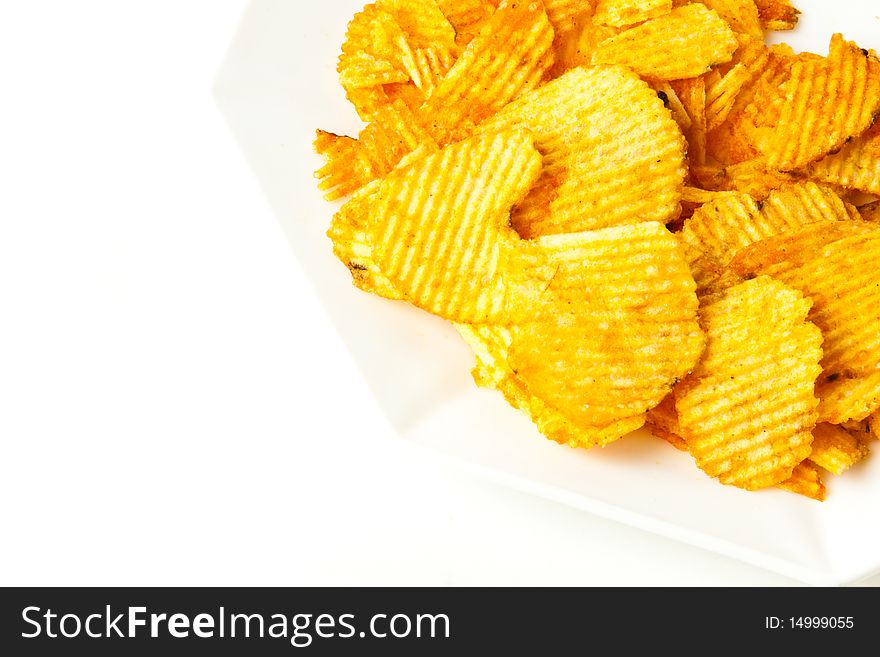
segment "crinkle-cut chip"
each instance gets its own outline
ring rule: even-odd
[[[717,12],[734,31],[741,34],[745,34],[754,38],[763,39],[764,35],[759,17],[759,13],[754,0],[697,0],[709,8]]]
[[[766,156],[770,167],[786,171],[804,167],[842,148],[848,139],[859,136],[869,128],[880,111],[880,62],[853,43],[845,41],[841,35],[835,34],[832,39],[828,58],[801,58],[792,65],[790,76],[781,86],[758,98],[756,110],[751,115],[754,131],[751,137],[756,148]]]
[[[393,64],[387,60],[378,58],[364,51],[348,55],[344,54],[340,59],[339,69],[340,77],[340,82],[345,89],[368,89],[388,84],[409,82],[410,78],[406,73],[395,68]]]
[[[593,17],[595,24],[616,27],[626,27],[665,15],[672,11],[673,0],[598,0]]]
[[[842,148],[840,152],[830,155],[809,167],[807,172],[810,177],[816,180],[859,190],[871,194],[880,194],[880,120],[868,132],[854,139]]]
[[[754,73],[741,63],[737,63],[722,76],[719,71],[713,71],[706,76],[706,128],[708,132],[714,130],[724,123],[733,110],[738,95],[742,88],[751,82]]]
[[[824,501],[826,497],[826,488],[823,483],[817,467],[808,461],[804,461],[795,467],[790,478],[782,483],[778,484],[778,488],[804,496],[817,501]]]
[[[557,36],[565,34],[576,29],[578,23],[577,19],[584,13],[589,13],[592,9],[590,0],[542,0],[549,19]]]
[[[753,125],[753,116],[764,109],[763,102],[755,102],[775,92],[788,77],[792,67],[797,58],[788,46],[781,44],[767,47],[762,40],[752,39],[743,35],[737,35],[740,44],[731,61],[732,68],[741,64],[748,74],[748,80],[738,90],[725,120],[711,131],[708,137],[709,154],[723,164],[732,164],[754,159],[760,155],[752,141]]]
[[[367,227],[370,209],[381,181],[375,181],[361,189],[334,215],[328,234],[333,244],[334,254],[344,263],[351,273],[354,285],[362,290],[391,299],[400,299],[401,296],[392,283],[381,271],[373,259],[372,249],[367,233]]]
[[[489,19],[496,9],[496,5],[486,0],[437,0],[437,4],[444,15],[454,28],[456,33],[456,43],[461,47],[466,46],[479,32],[485,22]]]
[[[705,165],[691,168],[691,173],[701,186],[707,189],[718,191],[734,191],[747,194],[757,199],[763,199],[772,191],[797,180],[793,175],[771,170],[766,167],[766,161],[762,159],[755,159],[727,166]],[[708,142],[711,146],[711,134]]]
[[[584,14],[577,19],[577,26],[575,30],[566,34],[556,42],[557,60],[552,70],[555,78],[574,67],[590,65],[594,54],[600,43],[620,33],[622,29],[597,24],[592,21],[590,14]]]
[[[403,157],[425,144],[434,144],[426,130],[421,128],[413,113],[403,102],[398,101],[377,110],[374,122],[366,126],[357,140],[318,130],[314,146],[316,151],[324,157],[327,163],[315,174],[321,181],[318,187],[326,192],[325,199],[334,200],[347,196],[372,181],[383,176],[392,170]]]
[[[657,406],[647,412],[646,425],[655,436],[664,440],[681,451],[687,451],[687,443],[680,435],[680,428],[675,403],[674,394],[670,394]]]
[[[683,133],[691,128],[692,122],[683,104],[676,91],[668,81],[650,81],[649,83],[658,95],[672,115],[674,119]]]
[[[763,240],[741,251],[730,264],[731,269],[746,277],[757,274],[769,275],[800,291],[814,303],[809,318],[824,332],[823,376],[828,380],[856,378],[873,374],[880,370],[880,273],[876,265],[880,252],[880,228],[873,224],[861,221],[814,222],[798,231]]]
[[[880,223],[880,201],[876,201],[860,207],[858,210],[863,220],[874,223]]]
[[[755,0],[761,22],[765,29],[775,31],[784,31],[794,29],[798,22],[800,11],[793,7],[790,0]]]
[[[520,299],[519,272],[510,266],[520,245],[520,239],[509,225],[510,208],[522,199],[540,174],[541,158],[529,134],[522,131],[506,131],[473,138],[453,145],[389,174],[381,184],[371,208],[367,232],[375,262],[401,294],[415,305],[449,320],[471,323],[500,323],[515,322],[528,316],[530,309]]]
[[[478,128],[481,133],[513,128],[526,128],[532,133],[543,156],[542,176],[526,198],[513,212],[512,224],[523,237],[532,238],[543,235],[576,232],[645,221],[665,222],[677,215],[685,173],[683,162],[684,144],[679,130],[655,92],[631,72],[621,67],[590,67],[573,69],[556,80],[519,98]]]
[[[818,401],[814,395],[814,382],[820,371],[822,335],[818,328],[806,320],[810,304],[801,294],[768,277],[762,276],[735,286],[716,296],[705,298],[701,310],[701,321],[708,335],[706,351],[693,374],[674,389],[682,436],[700,468],[723,483],[751,490],[777,485],[789,479],[795,466],[809,456]]]
[[[811,462],[833,474],[840,475],[851,467],[865,458],[869,452],[867,445],[839,426],[826,423],[820,423],[814,428],[813,435],[812,451],[810,457]]]
[[[656,79],[675,80],[703,75],[716,65],[729,61],[738,45],[735,35],[717,13],[700,4],[682,6],[668,14],[627,30],[601,43],[593,56],[593,64],[621,64],[629,67],[642,76]]]
[[[867,456],[870,450],[867,443],[860,440],[845,429],[836,425],[825,422],[817,424],[813,432],[813,450],[810,454],[810,460],[824,470],[836,475],[841,475]]]
[[[677,240],[660,223],[650,222],[583,233],[547,236],[535,241],[554,267],[545,287],[549,296],[544,312],[535,312],[535,321],[515,327],[508,361],[533,394],[555,407],[578,424],[604,427],[628,418],[640,416],[663,400],[674,384],[692,370],[704,346],[704,337],[698,324],[695,285]]]
[[[499,390],[511,406],[524,412],[547,438],[564,445],[587,448],[605,445],[640,428],[644,423],[644,416],[626,418],[605,427],[594,427],[577,424],[551,405],[530,393],[526,384],[513,370],[508,362],[508,353],[512,338],[512,329],[497,326],[456,324],[456,328],[475,353],[477,362],[472,375],[478,386]]]
[[[676,92],[691,120],[691,126],[685,133],[688,146],[688,160],[690,165],[697,166],[704,164],[706,159],[707,141],[706,91],[704,78],[700,77],[674,81],[670,84]]]
[[[728,195],[709,199],[684,223],[681,239],[723,265],[727,265],[737,252],[751,244],[770,237],[797,230],[807,224],[826,221],[845,221],[859,218],[857,211],[849,207],[835,192],[811,182],[787,185],[770,193],[759,205],[749,195],[724,193]]]
[[[844,427],[863,442],[869,445],[871,440],[880,440],[880,409],[860,422],[849,422]]]
[[[407,40],[413,48],[430,48],[440,46],[454,48],[456,35],[453,27],[442,12],[436,0],[376,0],[376,6],[392,16],[407,36]]]
[[[477,125],[495,113],[521,94],[540,85],[546,78],[554,60],[553,44],[554,32],[543,6],[537,2],[512,2],[502,4],[484,25],[480,33],[468,46],[419,112],[428,131],[440,145],[446,145],[467,137]]]
[[[880,407],[880,371],[854,377],[826,377],[817,383],[817,394],[820,398],[819,415],[820,421],[839,424],[851,421],[860,421],[867,417]]]
[[[427,101],[416,110],[399,98],[389,105],[381,107],[371,115],[372,122],[362,131],[358,141],[320,132],[315,150],[333,157],[317,174],[329,200],[346,196],[371,181],[386,175],[407,154],[425,143],[450,144],[467,137],[478,123],[492,115],[521,93],[537,86],[543,81],[553,61],[553,30],[541,3],[521,3],[503,4],[484,25],[478,37],[473,40]]]

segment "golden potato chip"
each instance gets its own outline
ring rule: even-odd
[[[379,108],[371,116],[372,121],[361,133],[358,140],[319,131],[314,148],[329,161],[316,175],[329,201],[341,198],[391,171],[405,155],[426,144],[447,145],[468,136],[476,124],[489,117],[521,93],[541,84],[553,61],[553,30],[540,3],[514,3],[502,5],[484,25],[478,37],[471,42],[427,101],[414,111],[400,99]]]
[[[511,329],[486,325],[480,326],[456,324],[456,328],[475,353],[477,362],[473,375],[478,386],[499,390],[510,405],[526,414],[544,436],[560,444],[586,448],[608,444],[641,427],[644,422],[644,415],[625,419],[606,427],[594,427],[578,425],[552,406],[530,393],[526,384],[512,369],[507,359],[512,338]]]
[[[593,21],[599,25],[618,27],[626,27],[665,15],[672,11],[672,0],[597,0],[596,8],[593,15]]]
[[[810,455],[810,461],[822,468],[836,475],[840,475],[867,456],[869,451],[868,447],[841,427],[826,423],[821,423],[816,426],[813,432],[812,451]]]
[[[818,328],[807,321],[810,304],[801,294],[766,276],[762,276],[733,287],[714,297],[705,298],[701,310],[701,320],[708,335],[706,352],[693,374],[674,389],[682,436],[700,468],[723,483],[751,490],[779,484],[790,478],[796,465],[809,456],[818,402],[813,392],[814,382],[820,371],[822,336]]]
[[[470,323],[507,323],[529,315],[529,309],[518,306],[517,272],[509,266],[521,241],[508,224],[511,206],[522,198],[540,174],[541,158],[529,134],[521,131],[507,131],[478,137],[455,144],[389,174],[378,189],[371,207],[367,232],[375,262],[400,293],[415,305],[447,319]]]
[[[379,108],[374,116],[376,120],[364,128],[358,140],[318,130],[314,146],[316,151],[324,157],[327,162],[315,175],[320,179],[319,188],[326,191],[325,198],[335,200],[351,194],[365,185],[391,171],[404,156],[420,147],[429,146],[435,144],[427,131],[421,128],[412,111],[401,100]]]
[[[697,304],[694,283],[678,243],[662,224],[650,222],[629,226],[620,226],[591,232],[541,237],[535,242],[547,254],[555,272],[546,287],[553,301],[548,313],[533,322],[515,327],[508,360],[533,395],[538,396],[580,425],[601,427],[641,415],[661,402],[673,385],[692,369],[702,351],[704,338],[696,320]]]
[[[761,22],[764,28],[768,30],[779,31],[792,30],[797,24],[800,12],[792,6],[790,0],[755,0]]]
[[[814,303],[809,318],[824,332],[823,376],[828,380],[858,378],[876,373],[880,367],[880,272],[875,265],[880,253],[880,228],[863,221],[814,222],[798,231],[763,240],[741,251],[730,264],[731,269],[745,277],[761,274],[769,275],[800,291]]]
[[[853,377],[831,375],[820,380],[817,385],[817,394],[820,398],[820,404],[818,409],[820,421],[839,424],[851,421],[860,421],[869,416],[880,407],[880,372],[875,372]]]
[[[456,31],[456,43],[461,47],[466,46],[479,32],[485,22],[489,19],[496,9],[495,5],[487,0],[436,0],[440,10]]]
[[[745,79],[732,98],[723,98],[721,107],[707,112],[710,119],[715,111],[724,111],[727,115],[724,121],[712,128],[708,138],[708,153],[722,164],[734,164],[758,158],[760,154],[754,144],[753,116],[763,110],[763,98],[774,93],[789,76],[796,57],[789,47],[780,45],[767,47],[763,41],[738,35],[739,45],[731,61],[732,69],[739,65],[743,67],[731,80],[730,85],[739,84],[741,75]],[[732,105],[729,109],[723,105],[732,101]]]
[[[714,70],[706,76],[706,130],[711,131],[717,128],[725,122],[733,110],[739,93],[753,78],[753,73],[744,63],[738,63],[723,75],[719,71]]]
[[[480,133],[515,128],[526,128],[532,133],[543,156],[542,176],[526,198],[512,213],[512,224],[523,237],[531,238],[542,235],[573,232],[646,221],[665,222],[677,215],[684,178],[683,143],[680,132],[655,92],[636,76],[622,67],[591,67],[574,69],[556,80],[519,98],[478,129]]]
[[[476,125],[488,118],[524,92],[537,87],[545,80],[554,58],[553,48],[554,32],[546,13],[540,3],[513,2],[502,4],[484,25],[480,33],[469,45],[421,109],[420,114],[429,132],[441,146],[466,138]]]
[[[700,207],[685,223],[680,236],[683,241],[722,265],[727,265],[740,250],[756,242],[788,232],[795,231],[808,224],[819,222],[849,220],[851,216],[846,204],[833,191],[810,182],[788,185],[772,192],[759,206],[750,196],[743,194],[720,196]]]
[[[707,7],[717,12],[721,17],[735,32],[748,35],[754,38],[763,39],[764,34],[759,17],[759,13],[754,0],[697,0]]]
[[[691,128],[692,122],[681,100],[678,96],[676,91],[668,81],[650,81],[650,85],[657,93],[659,97],[670,112],[683,133]]]
[[[754,130],[751,137],[756,148],[767,157],[769,167],[782,170],[798,169],[842,148],[848,139],[859,136],[869,128],[880,111],[880,61],[836,33],[832,39],[828,58],[801,58],[792,65],[790,76],[782,85],[763,94],[750,117]]]
[[[691,126],[685,133],[688,145],[688,161],[691,166],[700,166],[706,161],[706,131],[707,125],[705,80],[701,77],[684,80],[679,80],[671,83],[690,118]]]
[[[703,188],[710,190],[723,191],[735,191],[747,194],[756,199],[763,199],[773,190],[797,181],[793,175],[768,169],[765,160],[760,158],[726,166],[708,164],[691,168],[691,173]],[[710,134],[707,144],[712,145],[712,138]]]
[[[362,290],[391,299],[401,299],[400,294],[374,261],[367,230],[370,208],[374,201],[381,181],[374,181],[355,193],[333,218],[328,234],[333,243],[334,254],[347,266],[352,276],[353,283]]]
[[[840,152],[830,155],[809,167],[807,171],[808,175],[815,180],[834,184],[872,194],[880,194],[880,120],[869,131],[844,146]]]
[[[675,406],[674,394],[670,394],[656,407],[647,412],[646,425],[655,436],[664,440],[680,451],[688,451],[687,442],[680,435],[681,431]]]
[[[576,28],[572,31],[567,33],[556,42],[557,61],[552,70],[555,78],[574,67],[590,65],[594,54],[600,43],[620,33],[622,29],[594,23],[590,14],[586,12],[576,19]]]
[[[826,497],[826,490],[817,467],[808,461],[804,461],[795,467],[790,478],[776,486],[781,489],[808,497],[817,501],[824,501]]]
[[[675,80],[699,76],[709,71],[713,66],[729,61],[738,44],[735,35],[717,13],[700,4],[682,6],[668,14],[634,27],[606,40],[599,45],[593,56],[593,64],[623,64],[645,77],[667,80]]]

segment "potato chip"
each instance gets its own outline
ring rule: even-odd
[[[762,276],[731,288],[719,295],[705,299],[701,309],[701,320],[708,335],[706,352],[693,374],[675,388],[675,397],[682,436],[700,468],[723,483],[753,490],[782,483],[791,477],[795,466],[809,456],[818,402],[813,392],[814,382],[820,371],[822,336],[818,328],[807,321],[810,304],[801,294],[766,276]]]
[[[725,122],[733,110],[738,94],[753,78],[753,73],[744,63],[738,63],[722,76],[719,71],[713,71],[706,76],[706,130],[711,131],[717,128]]]
[[[665,15],[672,11],[673,0],[598,0],[592,20],[598,25],[617,27],[626,27]]]
[[[326,159],[326,165],[316,172],[316,177],[320,179],[319,188],[326,191],[325,198],[335,200],[351,194],[368,183],[387,174],[408,154],[420,147],[435,145],[427,131],[422,129],[411,110],[401,100],[380,108],[374,116],[376,120],[364,128],[358,140],[318,130],[314,149]]]
[[[591,16],[587,13],[580,16],[576,21],[577,25],[575,29],[556,41],[557,61],[552,70],[554,77],[558,76],[574,67],[590,65],[594,54],[600,43],[620,33],[622,29],[593,23]]]
[[[420,111],[428,131],[440,145],[445,145],[469,136],[475,126],[485,120],[524,92],[537,87],[545,80],[554,60],[553,46],[554,32],[541,3],[511,2],[502,4],[484,25],[480,33],[469,45]]]
[[[738,45],[735,35],[717,13],[700,4],[682,6],[668,14],[634,27],[606,40],[599,45],[593,56],[593,64],[623,64],[645,77],[666,80],[675,80],[699,76],[709,71],[712,67],[730,60]]]
[[[761,22],[764,28],[768,30],[781,31],[790,30],[794,29],[797,24],[800,12],[792,6],[790,0],[755,0]]]
[[[839,424],[851,421],[860,421],[869,416],[880,407],[880,372],[873,372],[861,376],[849,377],[831,375],[820,380],[817,385],[817,394],[820,398],[820,404],[818,409],[820,421]]]
[[[684,178],[683,153],[684,145],[679,131],[655,92],[624,67],[590,67],[575,69],[541,88],[521,97],[479,128],[480,133],[515,128],[526,128],[534,135],[544,163],[542,176],[526,198],[512,213],[513,225],[522,236],[529,238],[550,234],[574,232],[644,221],[665,222],[677,215]]]
[[[798,181],[793,175],[768,169],[766,165],[766,160],[760,158],[726,166],[708,164],[691,168],[691,173],[703,188],[710,190],[723,191],[735,191],[747,194],[756,199],[763,199],[772,191],[785,185]],[[712,144],[712,136],[709,134],[708,143]]]
[[[390,14],[395,20],[407,36],[407,40],[413,48],[431,48],[444,47],[455,51],[455,29],[442,12],[436,0],[376,0],[377,8]]]
[[[476,124],[489,117],[522,92],[537,86],[542,82],[553,62],[553,30],[540,3],[502,4],[485,24],[478,37],[473,40],[426,102],[415,111],[399,99],[391,104],[381,107],[371,116],[372,122],[362,131],[358,140],[319,131],[314,148],[328,160],[327,165],[316,173],[329,201],[352,193],[366,184],[389,173],[405,155],[426,144],[446,145],[467,137]]]
[[[688,161],[691,166],[699,166],[705,163],[706,157],[706,133],[707,125],[705,80],[700,77],[683,80],[679,80],[671,83],[690,118],[691,126],[685,133],[688,145]]]
[[[830,183],[872,194],[880,194],[880,120],[868,132],[854,139],[842,148],[840,152],[830,155],[809,167],[806,173],[815,180]]]
[[[859,221],[815,222],[798,231],[763,240],[741,251],[731,263],[731,269],[746,277],[765,273],[800,291],[814,303],[809,318],[824,332],[823,376],[828,380],[856,378],[873,374],[880,369],[880,272],[875,265],[880,253],[880,229],[869,223]]]
[[[525,413],[547,438],[563,445],[586,448],[605,445],[641,427],[644,422],[644,416],[626,418],[607,427],[594,427],[578,425],[552,406],[530,393],[525,383],[512,369],[508,361],[508,351],[512,340],[510,328],[457,324],[456,328],[475,353],[477,362],[473,375],[478,386],[499,390],[510,405]]]
[[[631,226],[620,226],[586,233],[546,236],[535,241],[556,267],[546,289],[552,298],[551,313],[533,322],[515,327],[508,361],[532,392],[579,424],[600,427],[641,415],[661,402],[673,385],[694,367],[705,341],[696,319],[697,305],[694,283],[676,239],[660,223],[648,222]]]
[[[822,423],[817,425],[813,432],[812,451],[810,455],[810,461],[822,468],[836,475],[840,475],[867,456],[869,451],[868,447],[841,427],[826,423]]]
[[[721,17],[735,32],[748,35],[758,39],[763,39],[763,29],[760,22],[758,9],[755,4],[754,0],[698,0],[703,4],[718,13]]]
[[[530,135],[521,131],[508,131],[474,138],[453,145],[389,174],[378,188],[371,208],[367,232],[375,262],[400,293],[415,305],[447,319],[470,323],[514,322],[529,315],[529,309],[518,306],[517,272],[508,267],[519,245],[519,238],[509,226],[509,213],[513,204],[521,200],[540,174],[541,160]]]
[[[655,436],[664,440],[680,451],[688,451],[687,443],[680,435],[681,431],[675,406],[674,394],[670,394],[656,407],[648,411],[646,418],[646,425]]]
[[[828,58],[801,58],[792,65],[789,78],[779,87],[762,94],[750,118],[755,129],[751,137],[756,148],[767,157],[769,167],[787,171],[801,168],[842,148],[848,139],[859,136],[869,128],[880,111],[880,61],[836,33],[832,39]]]
[[[801,495],[819,501],[824,501],[826,497],[826,490],[817,467],[808,461],[804,461],[795,467],[790,478],[782,483],[778,484],[778,488]]]
[[[334,254],[346,265],[352,276],[353,283],[362,290],[391,299],[402,299],[400,294],[374,261],[367,230],[370,209],[381,181],[374,181],[361,189],[347,202],[333,218],[328,234],[333,243]]]
[[[489,19],[496,9],[495,5],[487,0],[436,0],[440,10],[456,31],[456,43],[461,47],[466,46],[479,32],[485,22]]]
[[[683,104],[676,91],[668,81],[651,81],[650,84],[671,114],[683,133],[691,128],[692,122]]]

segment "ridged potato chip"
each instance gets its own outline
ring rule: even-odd
[[[778,488],[791,492],[819,501],[824,501],[826,497],[826,488],[821,480],[821,476],[816,466],[808,461],[804,461],[795,467],[790,478],[782,483],[778,484]]]
[[[867,446],[841,427],[826,423],[822,423],[817,425],[813,432],[812,451],[810,455],[810,461],[816,465],[836,475],[840,475],[867,456],[869,451]]]
[[[821,371],[822,336],[818,328],[807,321],[810,304],[801,294],[766,276],[762,276],[733,287],[716,296],[704,299],[700,317],[708,336],[706,352],[693,374],[674,389],[682,436],[700,468],[723,483],[751,490],[777,485],[790,478],[795,467],[809,456],[818,402],[813,391],[815,379]]]
[[[540,174],[541,158],[529,134],[521,131],[508,131],[473,138],[453,145],[389,174],[378,188],[371,206],[367,233],[374,261],[402,296],[423,309],[450,320],[471,323],[514,322],[529,315],[530,310],[520,304],[517,272],[509,264],[515,260],[520,239],[508,224],[511,206],[523,198]]]
[[[673,385],[692,369],[702,351],[705,340],[696,319],[697,305],[694,282],[678,242],[660,223],[650,222],[583,233],[542,237],[535,242],[548,256],[555,272],[547,285],[551,312],[537,321],[517,326],[510,349],[510,364],[533,392],[581,425],[605,426],[627,418],[640,416],[663,400]]]
[[[672,0],[598,0],[593,16],[593,21],[598,25],[617,27],[626,27],[647,21],[667,14],[672,11],[673,4]]]
[[[671,84],[689,117],[691,125],[684,133],[688,144],[688,161],[690,166],[699,166],[705,163],[707,147],[707,136],[706,91],[704,78],[698,77],[689,79],[675,81]]]
[[[753,0],[697,0],[709,8],[717,12],[735,32],[748,35],[758,39],[763,39],[763,29],[760,21],[758,8]]]
[[[318,131],[315,150],[326,157],[328,163],[316,173],[329,201],[352,193],[366,184],[389,173],[404,156],[427,143],[443,146],[466,138],[476,126],[523,92],[538,86],[544,81],[553,62],[553,30],[541,3],[505,2],[492,15],[423,104],[415,110],[399,99],[378,109],[370,117],[372,121],[361,133],[358,140]]]
[[[791,30],[795,28],[799,19],[800,12],[792,5],[790,0],[755,0],[761,22],[764,28],[768,30],[779,31]]]
[[[496,5],[488,0],[436,0],[440,10],[456,31],[456,43],[461,47],[466,46],[479,32],[485,22],[489,19],[496,9]]]
[[[757,200],[765,198],[770,192],[785,185],[795,183],[798,179],[793,175],[768,169],[765,159],[759,158],[727,166],[711,165],[705,165],[691,168],[691,173],[703,188],[710,190],[736,191],[750,195]],[[711,133],[708,137],[708,145],[713,144]]]
[[[575,69],[543,87],[522,96],[480,127],[479,133],[515,128],[526,128],[534,135],[544,163],[542,176],[526,198],[512,213],[513,225],[523,237],[532,238],[543,235],[575,232],[644,221],[666,222],[677,215],[684,181],[684,144],[680,133],[656,93],[636,76],[622,67],[590,67]]]
[[[876,373],[880,368],[880,272],[875,265],[880,253],[880,228],[861,220],[812,223],[799,231],[764,240],[742,250],[731,263],[731,269],[744,277],[767,274],[800,291],[814,303],[809,318],[824,332],[823,376],[827,380],[857,378]]]
[[[839,152],[828,156],[808,168],[807,173],[813,179],[872,194],[880,194],[880,120],[870,130],[843,147]]]
[[[511,406],[525,413],[545,437],[558,443],[572,447],[587,448],[606,445],[641,427],[644,422],[644,415],[624,419],[605,427],[591,427],[577,424],[557,409],[531,393],[523,379],[514,372],[508,361],[509,348],[512,340],[512,329],[501,327],[457,324],[456,328],[475,353],[477,362],[473,372],[474,379],[478,386],[499,390]]]
[[[867,417],[880,408],[880,371],[852,377],[830,375],[820,380],[816,388],[817,394],[820,398],[820,404],[818,409],[820,421],[836,424],[841,424],[851,421],[860,421]]]
[[[730,60],[738,45],[735,34],[717,13],[700,4],[692,4],[675,9],[670,13],[627,30],[600,43],[593,56],[593,64],[623,64],[645,77],[664,80],[676,80],[698,76],[708,72],[712,67]]]
[[[754,126],[752,137],[755,147],[767,158],[769,167],[786,171],[804,167],[843,147],[847,140],[859,136],[869,128],[880,111],[880,60],[837,34],[832,39],[828,58],[802,57],[792,65],[788,78],[778,87],[759,97],[750,118]]]

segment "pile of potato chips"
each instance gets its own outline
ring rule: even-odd
[[[826,494],[819,469],[838,475],[865,457],[880,428],[880,124],[880,58],[834,34],[826,57],[764,44],[764,31],[794,29],[799,13],[785,0],[376,0],[352,18],[339,62],[340,81],[366,126],[357,138],[318,131],[315,147],[327,163],[317,174],[329,200],[349,198],[333,219],[329,235],[358,288],[392,299],[406,301],[452,322],[476,354],[475,380],[499,391],[550,439],[576,447],[603,446],[647,424],[655,435],[690,453],[704,473],[747,491],[775,486],[821,500]]]

